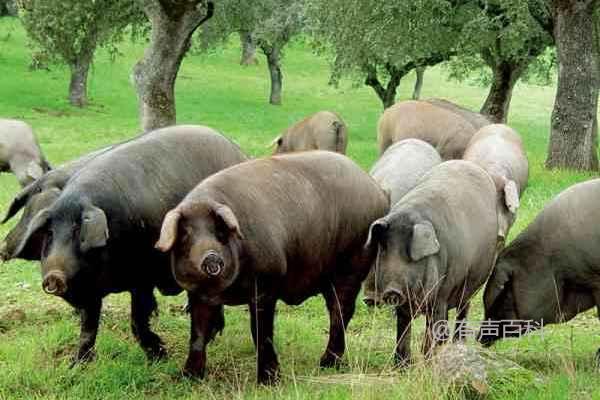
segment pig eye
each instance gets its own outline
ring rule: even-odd
[[[224,261],[220,255],[214,251],[210,250],[204,258],[201,265],[202,269],[207,275],[211,276],[215,276],[219,275],[222,271],[224,267]]]

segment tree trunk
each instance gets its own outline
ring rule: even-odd
[[[83,107],[88,104],[87,89],[88,74],[93,56],[93,51],[92,56],[88,55],[80,57],[77,61],[69,65],[71,73],[71,76],[69,90],[69,100],[71,105],[78,107]]]
[[[241,31],[239,35],[240,35],[240,39],[242,51],[241,57],[240,64],[244,66],[255,65],[259,63],[256,57],[256,44],[251,32],[247,31]]]
[[[278,45],[261,44],[261,48],[266,57],[270,75],[271,86],[270,93],[270,104],[275,105],[282,105],[282,74],[280,64],[280,54],[281,47]]]
[[[171,125],[176,124],[175,89],[175,82],[183,59],[190,46],[190,39],[195,30],[213,15],[214,5],[212,1],[190,0],[186,1],[144,0],[144,11],[151,23],[152,29],[151,41],[145,52],[144,57],[134,66],[133,77],[138,97],[140,118],[142,129],[147,131]]]
[[[424,67],[418,67],[415,69],[416,73],[416,79],[414,88],[412,96],[412,99],[417,100],[421,99],[420,98],[421,92],[423,84],[424,73],[426,68]]]
[[[488,64],[493,71],[493,80],[487,97],[482,107],[480,112],[492,121],[496,123],[506,123],[507,119],[514,86],[524,71],[527,64],[525,61],[517,62],[506,60],[502,60],[498,62],[488,62]]]
[[[75,59],[69,60],[68,64],[71,72],[69,91],[69,101],[71,105],[78,107],[84,107],[88,104],[87,87],[89,70],[92,63],[97,46],[98,40],[98,35],[97,26],[91,26],[87,31],[80,44],[81,50]]]
[[[7,4],[7,0],[0,0],[0,17],[3,16],[5,16],[9,14]]]
[[[598,68],[598,61],[595,56],[595,49],[593,12],[598,0],[553,0],[552,5],[554,24],[554,36],[557,48],[558,68],[558,85],[551,120],[551,131],[546,168],[567,168],[581,170],[598,170],[597,143]]]

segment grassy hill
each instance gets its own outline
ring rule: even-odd
[[[153,321],[155,329],[166,341],[170,354],[169,361],[149,365],[129,330],[129,296],[117,295],[106,298],[97,347],[98,360],[84,368],[68,369],[69,359],[78,344],[78,320],[61,300],[42,294],[39,267],[34,263],[15,261],[0,266],[0,399],[19,398],[185,399],[190,398],[298,398],[315,399],[460,398],[466,396],[440,384],[432,372],[420,364],[403,374],[391,369],[395,322],[388,310],[369,311],[361,302],[348,331],[347,363],[340,371],[321,370],[316,366],[327,341],[328,318],[322,298],[314,298],[299,307],[278,306],[275,340],[282,367],[283,382],[276,388],[255,388],[255,359],[246,307],[227,308],[225,332],[209,347],[208,375],[202,383],[184,379],[179,372],[187,353],[189,319],[180,311],[186,296],[159,299],[161,316]],[[261,156],[270,152],[265,146],[284,128],[307,114],[326,109],[338,112],[349,125],[349,155],[367,170],[376,158],[376,122],[382,110],[379,102],[369,89],[345,82],[338,88],[328,87],[328,61],[316,58],[304,44],[297,43],[287,50],[284,62],[284,105],[278,108],[267,104],[269,84],[264,59],[258,67],[241,68],[238,64],[239,50],[235,44],[208,55],[191,55],[185,59],[177,84],[178,122],[210,125],[237,141],[250,156]],[[107,53],[100,51],[90,77],[90,107],[82,110],[70,107],[66,100],[68,73],[64,67],[51,66],[49,71],[30,72],[27,40],[17,19],[0,18],[0,117],[21,118],[32,125],[49,160],[56,165],[95,149],[133,136],[138,132],[136,96],[129,79],[132,68],[143,52],[144,44],[122,44],[121,55],[112,63]],[[524,366],[530,373],[500,373],[491,386],[489,398],[600,398],[600,381],[594,369],[593,355],[600,344],[597,319],[591,311],[564,325],[546,328],[545,333],[500,343],[491,350]],[[567,172],[548,172],[543,169],[555,88],[520,85],[515,89],[509,123],[523,135],[530,162],[530,180],[512,237],[526,226],[549,199],[568,186],[592,176]],[[441,67],[426,71],[423,97],[442,97],[477,110],[487,94],[485,88],[449,81]],[[0,213],[4,211],[19,187],[13,175],[0,175]],[[407,77],[400,86],[399,99],[410,97],[414,76]],[[414,354],[418,354],[423,327],[421,318],[413,331]],[[482,318],[480,295],[469,320],[477,321]],[[12,224],[0,227],[2,238]]]

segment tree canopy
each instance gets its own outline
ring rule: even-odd
[[[72,104],[82,106],[87,102],[87,93],[86,89],[87,75],[95,51],[98,46],[107,46],[114,50],[122,38],[123,30],[134,21],[140,18],[140,11],[135,1],[103,0],[80,1],[76,0],[21,0],[19,4],[23,24],[34,45],[42,49],[53,61],[65,63],[71,68],[72,77],[70,91],[70,99]]]

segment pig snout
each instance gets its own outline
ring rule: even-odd
[[[384,291],[383,296],[383,302],[388,305],[398,307],[402,306],[406,301],[405,296],[397,288],[389,287]]]
[[[44,292],[52,295],[61,296],[65,294],[67,290],[67,281],[65,275],[62,273],[53,271],[49,273],[44,277],[42,285]]]

